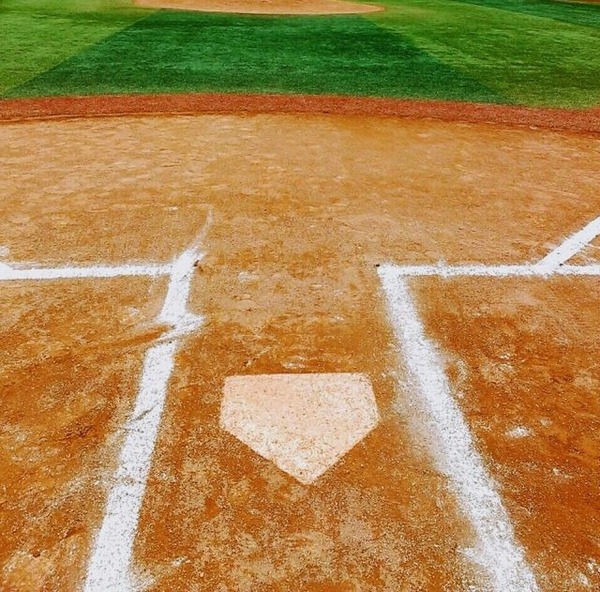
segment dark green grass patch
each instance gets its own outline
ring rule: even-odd
[[[557,0],[455,0],[464,3],[472,4],[550,19],[581,26],[600,28],[600,4],[585,4],[574,2],[568,2],[564,3]]]
[[[418,48],[401,35],[386,30],[359,16],[311,17],[264,17],[160,11],[91,47],[14,90],[11,95],[29,96],[136,92],[142,93],[201,91],[340,94],[449,99],[476,101],[502,101],[502,96]]]

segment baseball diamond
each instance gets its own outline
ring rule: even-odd
[[[600,590],[600,7],[596,1],[538,0],[2,0],[0,9],[0,293],[0,592],[583,592]]]

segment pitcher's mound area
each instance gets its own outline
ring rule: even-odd
[[[380,7],[366,4],[362,4],[340,0],[136,0],[136,4],[141,7],[171,9],[211,12],[219,12],[257,14],[299,15],[338,14],[346,14],[374,12],[384,10]]]

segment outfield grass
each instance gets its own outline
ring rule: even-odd
[[[482,101],[515,104],[584,107],[600,104],[600,6],[586,6],[540,0],[381,0],[388,10],[364,15],[313,17],[278,17],[218,14],[133,9],[127,0],[6,0],[0,3],[0,55],[7,56],[0,64],[0,95],[27,96],[211,91],[333,94]]]
[[[530,105],[587,107],[600,104],[600,6],[578,5],[522,0],[382,0],[389,9],[384,13],[376,13],[368,17],[383,27],[400,32],[417,47],[457,70],[473,77],[511,102]]]

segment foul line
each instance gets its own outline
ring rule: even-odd
[[[548,277],[553,275],[568,276],[600,276],[600,264],[580,265],[563,265],[557,268],[552,268],[546,265],[542,266],[541,262],[537,264],[517,265],[450,265],[443,263],[432,265],[410,265],[404,266],[393,264],[385,264],[380,267],[381,272],[392,271],[400,277],[412,277],[435,276],[444,278],[455,277],[494,277],[498,278],[505,277]]]
[[[454,488],[461,507],[473,526],[477,539],[477,544],[472,558],[486,570],[495,592],[534,592],[538,590],[535,578],[525,559],[523,551],[515,540],[512,525],[498,493],[473,442],[466,422],[452,395],[450,385],[443,369],[443,363],[433,343],[427,339],[423,325],[413,303],[406,281],[398,271],[389,266],[379,271],[397,341],[404,356],[409,376],[425,412],[427,423],[436,446],[435,453],[440,468],[448,477]]]
[[[170,268],[170,281],[167,294],[158,319],[159,323],[168,323],[172,328],[166,338],[149,349],[145,356],[141,381],[134,409],[126,427],[126,437],[121,450],[119,463],[107,501],[103,522],[95,539],[88,568],[84,592],[129,592],[135,589],[131,574],[133,548],[149,472],[165,402],[170,378],[174,368],[176,351],[182,338],[202,326],[203,318],[188,312],[187,305],[196,262],[203,257],[200,247],[211,221],[210,211],[205,226],[193,245],[178,258]]]
[[[540,261],[537,265],[539,268],[555,271],[596,238],[600,235],[600,216],[589,223],[582,229],[572,235]]]
[[[148,276],[152,277],[170,274],[172,266],[161,264],[130,264],[119,266],[71,266],[52,268],[48,267],[32,268],[25,268],[20,265],[15,267],[4,263],[0,263],[0,281],[31,280],[48,280],[125,277],[132,276]]]

